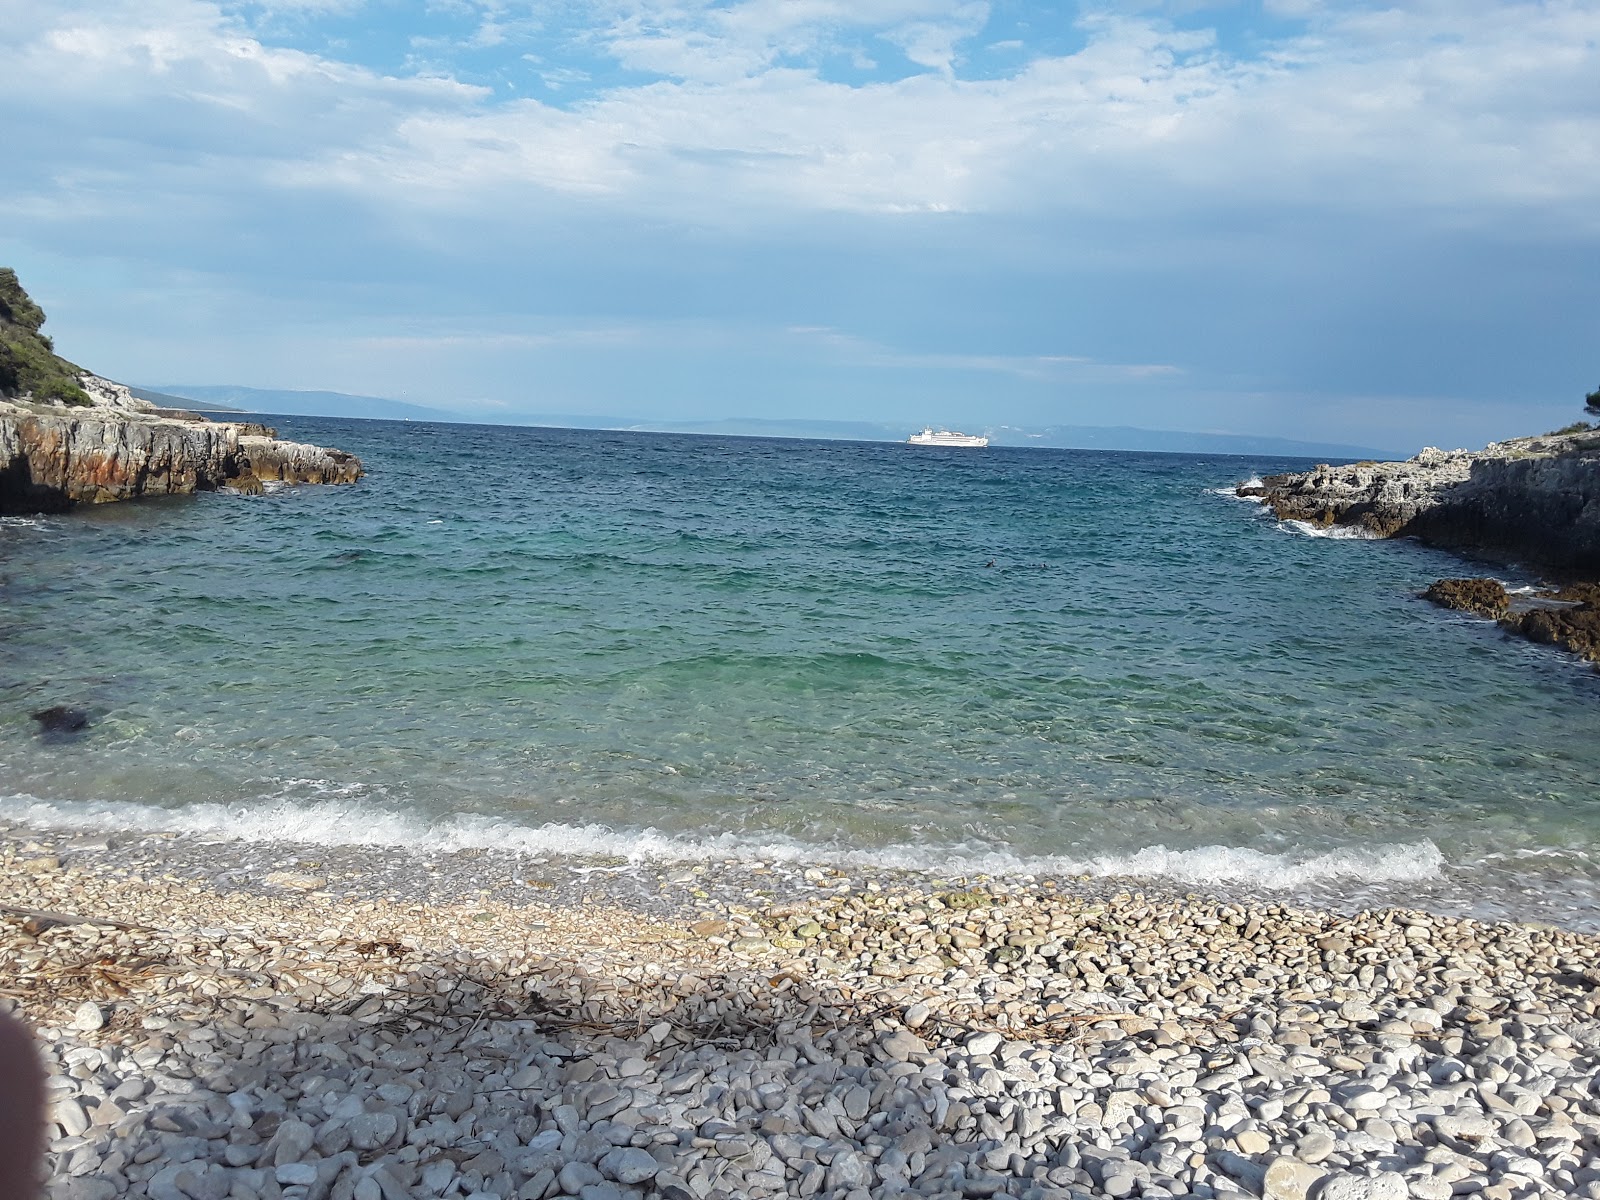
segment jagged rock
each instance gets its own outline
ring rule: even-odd
[[[1600,431],[1585,430],[1490,444],[1480,451],[1426,449],[1404,463],[1360,463],[1339,467],[1320,465],[1310,471],[1269,477],[1259,486],[1241,487],[1239,494],[1262,499],[1279,519],[1356,527],[1378,537],[1413,536],[1431,544],[1579,573],[1600,572]]]
[[[1494,443],[1479,451],[1425,449],[1407,462],[1319,466],[1308,472],[1278,475],[1238,489],[1238,495],[1261,499],[1278,519],[1357,527],[1379,537],[1412,536],[1437,546],[1548,569],[1565,576],[1600,576],[1600,430],[1579,428],[1570,432]],[[1600,661],[1600,584],[1580,583],[1540,596],[1511,596],[1493,579],[1437,580],[1423,595],[1437,604],[1493,618],[1507,631],[1536,642],[1559,646],[1593,661]]]
[[[258,424],[213,423],[193,413],[163,411],[136,397],[125,386],[86,372],[54,354],[52,343],[38,331],[46,319],[8,268],[0,268],[0,513],[62,511],[80,503],[102,503],[147,495],[182,494],[231,486],[240,492],[260,492],[262,480],[348,484],[363,474],[359,459],[339,451],[276,440],[272,430]]]
[[[252,435],[241,436],[238,427],[228,423],[194,422],[117,408],[56,408],[17,402],[0,402],[0,512],[62,511],[80,503],[102,503],[149,495],[184,494],[242,483],[240,490],[252,490],[251,480],[327,483],[352,483],[363,474],[359,460],[344,452]]]
[[[1591,661],[1600,661],[1600,610],[1591,602],[1580,602],[1572,607],[1536,607],[1501,621],[1531,641],[1558,646]],[[1558,599],[1567,593],[1557,593]]]
[[[1447,579],[1434,582],[1422,595],[1441,606],[1495,619],[1506,631],[1538,643],[1558,646],[1591,661],[1600,661],[1600,585],[1589,583],[1574,584],[1558,590],[1512,598],[1498,581],[1489,579]]]
[[[279,440],[271,436],[240,433],[238,452],[242,473],[253,474],[258,480],[275,480],[284,482],[353,483],[362,473],[361,464],[353,455],[308,444]]]
[[[134,396],[126,386],[88,373],[78,375],[78,383],[89,396],[94,407],[132,413],[152,413],[157,411],[156,406],[147,401]]]
[[[1425,598],[1443,607],[1472,613],[1491,618],[1498,618],[1509,612],[1510,600],[1503,585],[1498,580],[1483,578],[1439,580],[1430,585],[1423,594]]]

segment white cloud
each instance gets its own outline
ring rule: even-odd
[[[1238,357],[1241,386],[1266,387],[1293,356],[1248,326],[1223,331],[1207,288],[1246,276],[1259,289],[1283,261],[1284,296],[1329,290],[1326,314],[1361,313],[1392,284],[1388,259],[1356,269],[1328,230],[1381,230],[1385,248],[1442,236],[1452,252],[1515,236],[1573,245],[1567,261],[1593,264],[1600,217],[1600,2],[1417,1],[1394,8],[1308,11],[1303,32],[1250,59],[1229,52],[1231,41],[1126,14],[1085,17],[1081,50],[1026,60],[1004,79],[963,79],[958,35],[941,68],[854,86],[833,80],[815,61],[885,40],[921,20],[967,29],[955,0],[874,0],[848,10],[830,2],[632,7],[591,30],[594,47],[631,36],[643,53],[690,57],[647,83],[594,84],[567,106],[496,97],[448,77],[398,76],[266,40],[204,0],[0,0],[13,51],[0,80],[0,126],[9,162],[0,190],[13,244],[183,268],[248,289],[287,275],[320,312],[338,305],[323,295],[353,279],[402,314],[482,312],[499,303],[573,315],[565,327],[430,344],[376,322],[318,363],[278,348],[306,342],[286,335],[262,356],[361,392],[361,373],[451,355],[456,366],[567,354],[576,397],[610,356],[635,360],[751,337],[788,365],[795,356],[732,320],[721,333],[658,325],[626,341],[639,294],[658,302],[700,269],[695,253],[757,246],[762,267],[739,277],[772,329],[794,320],[865,330],[863,337],[812,335],[832,363],[887,383],[906,374],[1057,394],[1202,388],[1207,371],[1196,360]],[[843,294],[877,268],[917,282],[930,257],[961,256],[962,279],[1056,280],[1033,295],[1035,332],[1015,340],[972,329],[1012,300],[997,287],[979,298],[901,287],[907,315],[880,328],[814,273],[809,296],[787,295],[783,247],[798,244],[874,264],[835,272]],[[1141,337],[1048,330],[1054,306],[1118,287],[1125,266],[1159,289],[1185,254],[1189,291],[1158,310],[1130,302],[1102,322]],[[713,321],[737,304],[719,285],[685,288],[684,314]],[[1302,358],[1359,360],[1371,342],[1327,352],[1316,320],[1298,321]],[[576,83],[584,70],[541,45],[537,70]],[[1554,266],[1546,290],[1581,292],[1593,270]],[[1537,291],[1492,281],[1501,316]],[[414,294],[390,298],[413,280],[408,256],[430,257]],[[1257,297],[1255,319],[1295,321]],[[972,311],[977,320],[939,325],[941,310]],[[1350,266],[1340,293],[1326,279]]]
[[[624,0],[611,8],[595,36],[624,66],[695,82],[730,82],[785,61],[813,62],[835,53],[862,60],[863,39],[880,38],[899,47],[912,63],[948,72],[960,42],[977,34],[988,21],[989,4],[975,0],[754,0],[725,5],[702,0]]]
[[[1141,380],[1182,374],[1181,368],[1167,364],[1131,364],[1099,362],[1088,356],[1061,354],[989,354],[913,351],[885,345],[873,340],[825,326],[794,325],[785,330],[791,336],[827,351],[838,361],[851,366],[901,370],[959,371],[1001,374],[1035,382],[1088,383],[1114,380]]]
[[[382,207],[447,206],[478,215],[513,196],[590,196],[664,217],[707,223],[788,212],[1160,212],[1198,205],[1451,212],[1469,220],[1513,209],[1589,225],[1600,210],[1600,6],[1590,3],[1417,2],[1397,7],[1314,11],[1308,32],[1253,60],[1229,56],[1206,33],[1178,32],[1157,19],[1105,15],[1086,19],[1087,45],[1075,54],[1036,58],[1008,79],[966,82],[955,70],[961,42],[982,30],[988,8],[961,0],[752,0],[722,7],[703,0],[636,0],[611,7],[591,36],[624,66],[663,78],[604,91],[567,109],[526,101],[494,103],[487,92],[444,78],[401,78],[261,41],[203,0],[42,5],[0,0],[16,48],[0,92],[42,114],[18,178],[66,192],[86,159],[75,139],[94,137],[93,171],[158,188],[185,172],[162,164],[180,156],[275,186],[336,189]],[[829,81],[806,62],[862,37],[893,41],[932,72],[855,87]],[[557,63],[542,67],[550,84],[582,78]]]

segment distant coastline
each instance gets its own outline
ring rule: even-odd
[[[164,384],[143,391],[179,398],[188,405],[214,411],[236,411],[288,416],[314,416],[516,426],[901,443],[919,423],[746,418],[664,421],[623,416],[563,413],[463,413],[371,396],[316,390],[261,389],[227,385]],[[1348,461],[1394,457],[1394,451],[1369,447],[1240,434],[1145,429],[1129,426],[1053,425],[1034,427],[983,425],[970,419],[954,425],[988,435],[991,446],[1232,455]]]

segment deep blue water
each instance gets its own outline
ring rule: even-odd
[[[259,838],[501,845],[628,854],[854,859],[932,869],[1111,872],[1272,888],[1328,900],[1414,899],[1453,909],[1600,922],[1598,682],[1589,669],[1414,598],[1431,579],[1464,570],[1457,560],[1416,545],[1308,537],[1215,490],[1292,463],[1263,459],[1022,449],[942,450],[890,445],[281,418],[280,433],[357,452],[370,473],[356,488],[289,488],[258,498],[218,495],[116,506],[0,525],[0,817],[109,826],[205,829]],[[91,706],[97,722],[86,737],[57,745],[38,738],[27,713],[56,702]]]

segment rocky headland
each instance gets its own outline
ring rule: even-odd
[[[345,452],[277,439],[274,431],[257,424],[210,421],[194,413],[158,409],[119,384],[103,379],[55,355],[51,342],[39,330],[45,316],[20,288],[12,271],[0,269],[0,513],[59,512],[77,505],[227,488],[243,492],[260,492],[265,482],[351,483],[363,474],[359,459]]]
[[[1581,426],[1563,432],[1494,443],[1479,451],[1426,449],[1405,462],[1364,462],[1272,476],[1238,488],[1239,496],[1258,499],[1281,521],[1303,522],[1320,527],[1348,527],[1377,538],[1410,537],[1483,560],[1511,563],[1548,574],[1557,583],[1541,593],[1513,596],[1494,579],[1458,579],[1437,581],[1423,595],[1437,603],[1492,618],[1509,632],[1600,661],[1600,587],[1589,581],[1600,579],[1600,431]]]
[[[1412,536],[1430,544],[1579,577],[1600,578],[1600,430],[1585,429],[1494,443],[1478,451],[1426,449],[1405,462],[1362,462],[1340,467],[1320,465],[1306,472],[1277,475],[1239,489],[1239,495],[1260,498],[1280,520],[1304,521],[1315,525],[1354,527],[1376,537]]]

